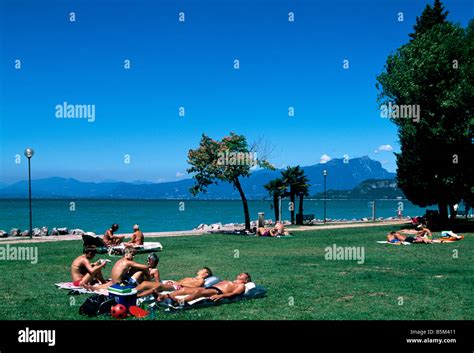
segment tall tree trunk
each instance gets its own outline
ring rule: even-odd
[[[250,218],[248,204],[247,200],[241,186],[240,182],[238,178],[234,178],[234,185],[237,189],[241,197],[243,205],[245,221],[245,230],[250,231]]]
[[[438,208],[440,216],[440,221],[442,225],[446,225],[448,220],[447,203],[443,201],[442,201],[438,203]]]
[[[275,193],[273,196],[273,204],[275,215],[275,221],[279,221],[279,199],[277,195]]]
[[[303,198],[304,198],[303,194],[300,194],[299,203],[299,209],[298,213],[299,215],[297,224],[302,225],[303,225]]]
[[[292,206],[291,209],[290,213],[291,217],[291,224],[295,224],[295,192],[291,190],[290,193],[290,201]]]

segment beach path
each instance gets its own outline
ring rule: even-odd
[[[297,226],[289,228],[290,232],[297,231],[297,232],[310,230],[314,231],[328,229],[358,228],[363,227],[371,227],[395,225],[398,226],[410,224],[405,220],[389,220],[391,221],[368,222],[362,222],[338,224],[315,225]],[[57,236],[36,237],[32,239],[19,237],[15,238],[10,237],[6,238],[0,238],[0,244],[17,244],[30,243],[53,242],[61,241],[82,240],[81,236],[75,235],[61,235]],[[159,238],[183,236],[189,236],[207,234],[207,231],[201,230],[190,230],[186,231],[177,231],[155,232],[150,232],[144,233],[145,238]],[[120,234],[125,236],[125,238],[131,238],[131,234]]]

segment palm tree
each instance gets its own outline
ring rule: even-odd
[[[286,196],[290,196],[290,201],[292,206],[290,209],[291,219],[291,223],[294,224],[295,222],[295,214],[294,210],[295,202],[295,198],[297,193],[303,192],[303,197],[306,189],[310,186],[307,185],[308,180],[304,174],[304,172],[299,165],[295,167],[287,167],[287,169],[281,172],[283,181],[285,185],[289,188],[289,191],[285,193]],[[300,197],[300,212],[302,212],[302,201]]]
[[[300,195],[299,204],[299,209],[297,219],[297,224],[302,225],[303,223],[303,205],[304,197],[309,195],[309,187],[310,185],[308,184],[309,180],[304,173],[303,169],[301,171],[302,173],[298,176],[297,180],[297,184],[295,188],[296,193]]]
[[[264,187],[268,192],[271,197],[273,197],[273,206],[275,214],[275,220],[279,222],[279,197],[284,196],[286,187],[282,179],[277,178],[270,181],[266,184],[265,183]]]

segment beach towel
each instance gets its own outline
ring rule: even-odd
[[[69,290],[69,294],[95,294],[108,295],[108,290],[106,289],[101,289],[93,291],[92,291],[80,286],[76,286],[71,282],[59,282],[61,283],[56,283],[55,285],[58,289],[62,289]]]
[[[267,290],[261,286],[257,286],[254,282],[250,282],[246,284],[246,289],[244,293],[240,295],[235,296],[231,298],[224,298],[218,301],[214,301],[209,298],[200,298],[186,303],[182,305],[170,299],[166,299],[160,302],[156,302],[156,305],[163,308],[168,312],[185,310],[194,309],[232,303],[244,300],[256,299],[261,298],[266,296]],[[186,296],[180,296],[176,299],[181,299]],[[164,291],[163,294],[167,294]]]
[[[460,235],[462,236],[458,236],[454,237],[453,236],[447,237],[443,237],[435,239],[433,239],[433,243],[450,243],[459,241],[464,239],[464,236]]]
[[[411,245],[411,243],[407,242],[394,242],[394,243],[387,241],[377,241],[377,243],[382,244],[399,245]]]

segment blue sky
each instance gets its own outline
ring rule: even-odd
[[[346,153],[350,158],[366,155],[378,160],[391,172],[396,169],[393,151],[374,151],[381,146],[389,145],[397,150],[396,128],[387,120],[380,118],[376,100],[375,77],[382,69],[388,54],[407,41],[416,17],[429,2],[412,0],[360,1],[339,0],[331,1],[202,1],[180,0],[175,1],[49,0],[38,1],[0,0],[0,182],[12,182],[26,178],[26,163],[15,164],[15,156],[29,146],[35,149],[33,178],[59,176],[91,181],[109,179],[130,181],[134,180],[169,181],[185,177],[187,151],[197,146],[203,132],[217,139],[231,132],[244,134],[250,142],[261,137],[275,148],[271,160],[276,166],[317,164],[323,154],[339,159]],[[55,106],[62,103],[95,105],[95,122],[84,119],[57,119]],[[474,13],[472,2],[467,0],[447,0],[443,3],[450,12],[448,18],[465,26]],[[178,22],[178,12],[185,12],[185,23]],[[287,116],[289,106],[296,108],[294,117]],[[295,22],[287,21],[290,10],[295,14]],[[131,70],[125,70],[123,62],[131,60]],[[240,60],[240,70],[234,70],[234,59]],[[178,113],[181,106],[185,108],[185,117],[180,117]],[[21,70],[15,69],[15,60],[21,60]],[[404,22],[398,22],[398,12],[403,12]],[[345,59],[349,60],[349,70],[342,68]],[[124,155],[130,155],[130,164],[124,163]],[[71,12],[75,13],[75,22],[69,21]]]

